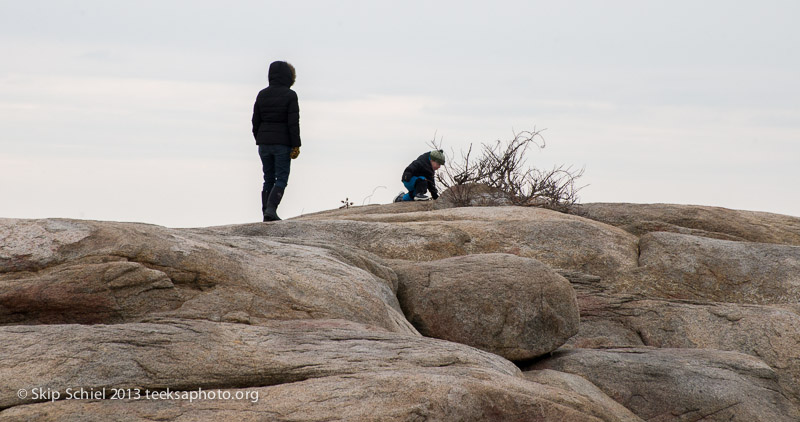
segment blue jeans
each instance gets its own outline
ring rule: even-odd
[[[420,181],[424,181],[428,180],[422,176],[414,176],[408,181],[403,182],[404,186],[409,192],[404,195],[403,201],[411,201],[417,192],[415,192],[417,183]],[[427,190],[427,186],[425,182],[425,190],[420,193],[425,193]]]
[[[291,162],[290,154],[292,147],[285,145],[258,145],[258,151],[261,159],[264,178],[264,183],[262,188],[262,192],[269,193],[274,186],[285,188],[288,184]]]

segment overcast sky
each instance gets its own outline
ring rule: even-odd
[[[560,164],[585,167],[581,202],[655,202],[709,205],[800,215],[800,53],[799,1],[432,1],[72,1],[0,0],[0,217],[31,218],[56,217],[145,222],[176,227],[203,226],[260,221],[261,168],[250,125],[254,95],[267,84],[268,63],[285,59],[296,66],[303,146],[278,213],[285,218],[338,207],[346,197],[357,204],[388,203],[401,189],[401,171],[437,137],[448,150],[513,137],[513,131],[545,129],[546,149],[529,153],[531,164],[544,169]]]

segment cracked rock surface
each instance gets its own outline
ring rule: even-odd
[[[553,357],[531,367],[535,370],[544,368],[576,374],[584,377],[641,418],[650,421],[674,420],[777,421],[797,421],[800,415],[794,404],[782,392],[777,382],[777,374],[767,365],[755,358],[740,353],[695,349],[653,349],[632,348],[597,350],[568,350],[556,353]]]
[[[395,295],[396,283],[392,271],[363,253],[344,247],[333,249],[328,246],[293,240],[214,235],[142,224],[61,220],[2,220],[0,224],[7,240],[0,249],[0,324],[109,323],[137,322],[150,317],[174,317],[257,324],[276,319],[339,318],[378,326],[394,331],[416,334],[416,330],[405,320]],[[80,233],[71,244],[62,240],[71,227]],[[29,242],[36,242],[35,251],[21,247]]]
[[[41,220],[0,219],[0,421],[201,421],[224,420],[331,421],[487,420],[498,421],[800,421],[800,218],[771,214],[682,205],[583,204],[570,215],[537,208],[505,207],[452,208],[443,200],[333,210],[279,222],[175,230],[146,224],[51,219]],[[100,391],[104,388],[159,392],[215,391],[244,399],[153,399],[65,398],[66,390]]]

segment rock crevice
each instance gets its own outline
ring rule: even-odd
[[[800,218],[709,207],[668,205],[584,204],[574,216],[536,208],[504,207],[449,208],[446,200],[426,203],[403,203],[329,211],[281,222],[177,230],[145,224],[88,221],[0,219],[0,420],[21,421],[120,419],[136,421],[255,420],[304,421],[332,420],[661,421],[800,421]],[[241,400],[73,400],[24,397],[39,388],[64,394],[67,389],[121,388],[187,392],[208,389],[248,398]]]

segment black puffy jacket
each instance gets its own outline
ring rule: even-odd
[[[294,84],[294,72],[287,62],[277,61],[270,64],[268,75],[270,85],[258,93],[254,106],[252,121],[252,129],[257,145],[284,145],[295,147],[301,147],[299,120],[299,110],[297,94],[289,88]]]
[[[426,152],[421,155],[408,166],[406,168],[403,173],[401,181],[405,182],[409,181],[413,176],[425,177],[430,192],[433,199],[438,199],[438,190],[435,184],[435,172],[432,167],[430,156],[430,152]]]

